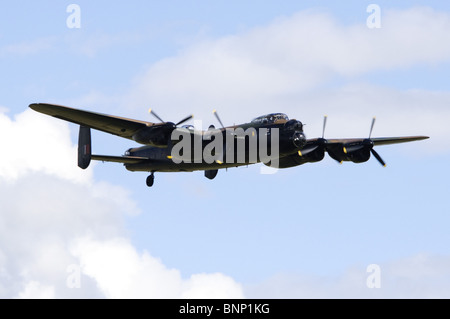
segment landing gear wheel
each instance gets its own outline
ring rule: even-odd
[[[151,175],[147,177],[146,182],[146,183],[148,187],[152,187],[154,183],[154,174],[152,173]]]

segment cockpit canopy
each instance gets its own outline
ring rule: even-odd
[[[287,115],[283,113],[273,113],[271,114],[270,114],[258,117],[252,120],[251,123],[258,124],[271,124],[279,122],[286,123],[289,119]]]

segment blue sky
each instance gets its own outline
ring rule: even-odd
[[[369,29],[366,25],[368,2],[347,1],[343,4],[330,1],[240,1],[133,1],[127,4],[107,1],[77,1],[81,11],[81,28],[69,29],[66,24],[68,2],[38,1],[18,1],[5,3],[0,11],[0,119],[4,154],[0,167],[1,202],[0,229],[0,296],[8,298],[27,297],[246,297],[250,298],[355,297],[450,297],[450,264],[448,203],[450,90],[448,78],[450,58],[450,5],[437,1],[376,1],[381,9],[381,29]],[[145,187],[146,174],[127,172],[121,165],[95,163],[85,172],[76,167],[77,127],[31,111],[26,106],[36,102],[46,102],[152,121],[147,109],[151,107],[166,121],[177,121],[191,113],[206,126],[217,123],[211,111],[217,109],[225,125],[243,123],[267,112],[283,112],[305,123],[307,137],[321,136],[323,115],[328,114],[326,137],[367,137],[372,116],[378,116],[372,136],[430,135],[431,140],[376,149],[389,166],[383,169],[375,159],[363,164],[337,163],[330,159],[264,175],[259,165],[221,171],[214,181],[207,180],[202,173],[157,174],[153,189]],[[97,154],[120,155],[135,143],[95,131],[92,150]],[[381,270],[381,289],[367,288],[367,265],[378,264]],[[66,283],[74,274],[81,284],[74,288]]]

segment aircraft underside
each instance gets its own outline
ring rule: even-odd
[[[166,161],[162,162],[154,161],[145,161],[145,162],[134,164],[124,164],[127,170],[135,172],[188,172],[208,170],[215,170],[250,165],[256,163],[221,163],[223,164],[215,163],[208,164],[206,163],[181,163],[175,165]]]

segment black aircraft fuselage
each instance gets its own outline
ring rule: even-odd
[[[189,125],[182,127],[185,134],[183,138],[190,138],[190,157],[179,156],[180,162],[174,165],[174,147],[181,140],[167,140],[167,147],[146,146],[130,149],[124,154],[127,156],[143,158],[147,158],[147,161],[125,164],[126,168],[131,171],[170,172],[206,170],[215,170],[226,168],[244,166],[265,161],[261,155],[262,149],[267,150],[267,156],[272,155],[276,151],[278,156],[285,156],[297,153],[299,149],[306,144],[306,138],[303,132],[303,126],[301,122],[296,120],[288,120],[286,115],[278,113],[261,116],[250,123],[216,129],[211,125],[208,131],[200,131]],[[204,152],[208,150],[208,145],[212,144],[219,133],[221,137],[223,146],[220,159],[209,161],[205,159]],[[272,134],[277,131],[277,149],[273,147]],[[213,156],[217,149],[212,149]],[[262,147],[263,142],[266,147]]]

